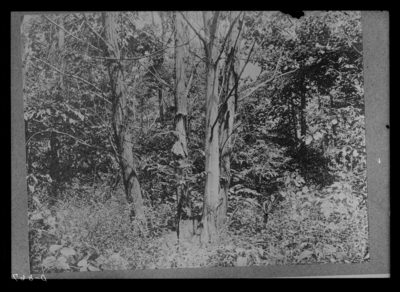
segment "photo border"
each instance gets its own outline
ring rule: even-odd
[[[390,235],[389,176],[390,171],[389,152],[389,129],[385,126],[389,125],[389,12],[373,11],[362,11],[362,21],[365,109],[366,133],[368,209],[370,262],[359,264],[326,264],[304,265],[282,265],[216,268],[178,268],[150,270],[133,270],[90,272],[58,273],[45,274],[46,279],[84,279],[129,278],[255,278],[278,277],[303,277],[359,275],[390,274],[390,260],[389,239]],[[21,16],[25,14],[45,14],[62,13],[65,11],[57,12],[11,12],[11,171],[12,181],[11,190],[12,240],[11,245],[12,275],[30,277],[27,208],[28,204],[27,193],[26,170],[25,136],[23,112],[22,81],[22,72],[20,34]],[[42,275],[31,275],[35,278]]]

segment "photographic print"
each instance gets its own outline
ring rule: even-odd
[[[228,267],[337,264],[348,265],[370,262],[369,246],[362,25],[360,11],[309,11],[299,19],[278,11],[155,11],[139,12],[116,12],[32,14],[22,16],[20,26],[28,205],[29,261],[32,274],[213,267]]]

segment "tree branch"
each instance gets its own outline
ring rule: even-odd
[[[30,57],[37,60],[38,60],[50,67],[59,73],[63,75],[68,77],[73,78],[80,80],[90,86],[91,86],[102,93],[102,90],[93,84],[86,80],[76,75],[71,74],[63,72],[58,69],[52,65],[46,62],[45,61],[32,56]],[[110,104],[111,104],[111,102],[105,98],[104,93],[103,95],[93,92],[97,97],[102,98],[102,99]]]
[[[109,43],[100,35],[90,26],[84,13],[82,13],[83,16],[85,20],[85,23],[94,34],[99,38],[108,46],[114,47]]]
[[[184,15],[183,13],[179,11],[179,12],[182,16],[184,19],[192,29],[202,42],[203,42],[204,46],[207,46],[207,42],[206,41],[200,34],[192,25]]]
[[[228,101],[236,87],[244,70],[248,63],[250,58],[250,56],[254,48],[256,41],[254,41],[249,53],[246,61],[242,69],[235,82],[235,84],[232,88],[222,104],[220,106],[217,117],[215,120],[211,129],[211,133],[213,133],[213,130],[216,124],[220,118],[222,111],[223,110],[221,110]],[[212,137],[211,135],[210,140]]]
[[[191,86],[192,80],[193,82],[194,73],[196,69],[197,65],[198,67],[198,62],[193,68],[191,74],[191,75],[189,79],[188,84],[187,84],[184,96],[185,100],[187,97]]]
[[[229,37],[236,22],[239,18],[242,12],[239,13],[239,14],[234,20],[230,26],[230,27],[226,35],[223,43],[221,48],[219,56],[217,58],[216,62],[217,64],[223,54],[224,48],[225,47],[228,37]],[[238,36],[238,38],[240,34],[240,30]],[[236,42],[235,43],[236,45]]]
[[[165,85],[173,91],[174,91],[174,88],[173,88],[165,81],[151,72],[150,70],[139,61],[138,62],[139,64],[153,76],[159,81]]]
[[[102,50],[94,46],[88,42],[77,37],[72,34],[56,23],[54,22],[45,15],[43,15],[47,20],[65,32],[69,35],[81,42],[83,42],[87,44],[93,48],[99,51],[103,51]]]
[[[238,101],[243,101],[244,99],[248,97],[257,90],[261,87],[263,86],[274,79],[275,79],[275,75],[274,76],[267,80],[261,83],[254,88],[247,94]],[[277,77],[276,78],[278,78],[294,72],[298,70],[299,69],[294,69],[296,70],[289,71],[280,75]]]

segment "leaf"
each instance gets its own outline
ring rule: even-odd
[[[38,220],[43,219],[43,217],[41,213],[37,213],[31,216],[31,220]]]
[[[57,262],[62,263],[66,263],[67,259],[66,258],[61,256],[61,258],[60,256],[57,260]]]
[[[52,245],[52,247],[51,245],[49,249],[50,251],[50,252],[54,253],[55,252],[64,246],[60,245]]]
[[[354,150],[353,152],[353,156],[356,157],[359,155],[357,151],[358,150]]]
[[[28,186],[31,193],[33,193],[35,190],[34,186],[30,185]]]
[[[307,136],[306,141],[306,145],[309,145],[313,139],[311,136]]]
[[[309,190],[307,186],[304,186],[302,190],[302,191],[305,195]]]
[[[312,251],[306,250],[302,252],[299,256],[297,260],[300,261],[303,259],[308,257],[312,255],[313,253]]]
[[[337,119],[333,119],[335,120],[332,120],[332,124],[334,125],[338,123]]]
[[[238,253],[239,254],[244,252],[246,250],[244,249],[239,247],[235,249],[236,253]]]
[[[80,261],[76,264],[79,266],[87,266],[88,264],[86,259],[84,259]]]
[[[236,265],[239,266],[246,266],[247,264],[247,258],[245,257],[240,256],[237,258],[237,262]]]
[[[70,269],[69,264],[63,261],[57,261],[55,265],[56,268],[61,269]]]
[[[96,267],[89,265],[88,268],[90,271],[102,271]]]
[[[82,272],[85,271],[89,271],[87,270],[87,266],[84,266],[80,268],[81,273]]]
[[[111,260],[116,261],[120,260],[120,254],[118,253],[116,253],[112,255],[108,258]]]
[[[332,187],[336,187],[340,189],[343,187],[342,183],[338,182],[335,182],[332,186]]]
[[[53,266],[56,260],[57,259],[53,256],[50,256],[48,257],[43,261],[42,266],[44,267],[48,267]]]
[[[76,253],[74,249],[68,247],[64,247],[60,252],[64,255],[65,255],[65,256],[76,255]]]

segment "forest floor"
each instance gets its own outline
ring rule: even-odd
[[[89,200],[79,199],[75,196],[66,197],[49,209],[35,197],[35,207],[29,214],[30,257],[32,273],[141,269],[181,268],[194,267],[229,267],[236,266],[332,263],[359,263],[369,260],[368,245],[367,211],[365,206],[349,214],[345,212],[332,212],[327,216],[319,201],[318,193],[309,195],[315,199],[298,200],[298,206],[293,205],[293,200],[284,201],[265,225],[262,211],[249,200],[242,201],[227,230],[220,237],[220,243],[213,245],[201,245],[185,241],[178,242],[176,232],[171,231],[165,223],[172,215],[171,210],[162,205],[146,209],[147,218],[151,225],[144,234],[140,232],[137,223],[129,221],[129,210],[122,192],[117,191],[107,200],[103,200],[104,191],[99,187],[98,189],[89,188],[85,191],[97,194]]]

